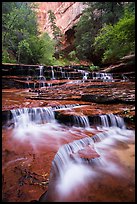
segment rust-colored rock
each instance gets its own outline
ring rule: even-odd
[[[37,5],[38,6],[36,10],[38,18],[38,24],[40,33],[47,32],[52,39],[53,37],[51,26],[49,20],[49,16],[48,11],[51,10],[53,11],[56,19],[55,20],[56,25],[60,30],[64,36],[63,35],[62,42],[62,47],[61,49],[68,53],[72,50],[73,50],[74,44],[74,36],[75,30],[74,32],[74,27],[79,20],[82,13],[85,7],[82,2],[35,2]]]
[[[69,29],[73,27],[79,19],[80,15],[81,17],[82,12],[85,7],[82,2],[34,2],[37,4],[38,8],[36,9],[38,16],[38,18],[39,28],[41,32],[48,32],[52,37],[52,32],[49,24],[48,17],[48,10],[52,10],[54,12],[56,19],[56,24],[64,34],[68,29]]]
[[[78,152],[71,154],[70,156],[75,159],[75,157],[78,157],[86,159],[93,159],[101,156],[95,151],[94,146],[90,145],[87,146],[83,149],[78,151]]]

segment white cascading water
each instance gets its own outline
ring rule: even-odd
[[[29,81],[33,79],[31,78],[33,77],[29,76],[27,78],[27,88],[30,88],[30,82]]]
[[[66,78],[65,73],[65,71],[62,71],[62,67],[60,67],[61,75],[62,78]]]
[[[43,76],[43,66],[39,66],[40,72],[40,77]]]
[[[55,79],[53,66],[51,66],[52,78],[50,79],[54,80]]]
[[[11,112],[13,116],[14,124],[15,128],[20,126],[24,128],[28,126],[33,123],[38,124],[49,122],[50,122],[55,119],[54,114],[54,113],[51,107],[45,107],[47,108],[42,107],[44,108],[38,107],[40,108],[27,108],[15,109],[11,110]]]
[[[36,151],[37,147],[38,147],[46,145],[52,148],[52,147],[55,148],[59,146],[60,144],[59,140],[65,137],[66,133],[64,134],[63,130],[62,132],[62,127],[56,122],[55,118],[54,113],[51,107],[43,108],[38,107],[40,108],[36,108],[28,109],[30,108],[17,109],[11,110],[11,112],[13,116],[14,129],[13,130],[13,138],[23,143],[28,142]],[[54,138],[56,138],[56,135],[59,135],[57,139],[55,141]]]
[[[104,173],[115,175],[121,177],[125,176],[124,168],[123,170],[120,165],[116,163],[115,159],[115,155],[113,155],[112,150],[115,149],[118,142],[128,143],[130,140],[134,138],[134,131],[125,129],[124,130],[118,127],[108,127],[107,131],[102,132],[97,134],[92,137],[86,137],[80,140],[76,140],[71,143],[63,145],[56,154],[52,163],[51,174],[50,179],[51,181],[55,179],[54,175],[58,176],[57,177],[57,181],[55,186],[50,186],[50,189],[54,187],[56,192],[60,200],[62,200],[68,197],[73,194],[77,193],[80,185],[83,189],[86,184],[90,183],[100,176]],[[96,152],[101,156],[99,157],[90,159],[86,159],[78,157],[76,157],[73,159],[69,156],[72,154],[77,154],[78,150],[82,150],[88,146],[92,146]],[[50,200],[50,194],[53,192],[48,192],[45,199]]]
[[[58,110],[65,110],[63,109],[67,110],[66,109],[74,108],[78,107],[78,109],[80,105],[78,104],[68,104],[64,105],[61,105],[53,107],[52,108],[53,111],[56,110],[60,109]]]
[[[87,81],[88,76],[88,72],[83,72],[83,79],[82,77],[83,83],[86,79]]]
[[[69,72],[65,72],[66,74],[67,79],[69,80],[71,77],[71,73]]]
[[[104,82],[113,82],[114,81],[113,76],[113,74],[111,73],[95,72],[92,72],[92,77],[94,80],[98,80],[99,79],[103,81]]]
[[[41,87],[45,87],[45,83],[46,79],[43,74],[43,68],[45,68],[41,65],[42,66],[39,66],[40,71],[40,75],[38,76],[39,82],[40,80],[39,85],[39,89]],[[40,82],[41,82],[41,83],[40,84]]]
[[[96,172],[92,172],[88,166],[84,165],[83,160],[79,158],[75,158],[75,162],[70,156],[70,155],[84,148],[84,146],[88,145],[89,144],[93,144],[93,140],[90,138],[85,138],[83,139],[74,141],[74,142],[67,144],[61,147],[55,157],[52,163],[52,169],[51,174],[56,174],[58,175],[58,179],[57,188],[58,193],[62,192],[61,193],[62,196],[69,195],[67,194],[72,193],[77,186],[80,185],[86,181],[92,176],[93,178],[96,174]],[[54,173],[52,172],[53,170],[54,172]]]
[[[121,177],[125,176],[124,171],[115,160],[115,155],[112,150],[116,149],[119,143],[127,144],[127,146],[130,141],[134,141],[134,131],[126,128],[124,121],[120,116],[111,114],[105,115],[101,115],[99,124],[96,124],[96,130],[98,130],[98,133],[94,134],[95,130],[90,124],[87,116],[74,116],[74,126],[70,127],[67,127],[58,123],[55,118],[54,111],[61,108],[65,109],[65,105],[61,107],[33,108],[31,109],[27,108],[21,109],[11,110],[13,118],[14,125],[13,134],[14,139],[16,139],[21,142],[29,141],[33,148],[36,149],[38,145],[48,145],[51,149],[55,147],[58,151],[53,160],[51,169],[49,185],[49,189],[55,189],[61,200],[68,196],[76,190],[78,186],[84,187],[88,183],[93,181],[103,173],[113,174]],[[79,150],[84,150],[87,146],[92,147],[100,157],[89,159],[80,158],[77,154]],[[73,140],[75,141],[69,143],[69,140],[67,140],[68,134],[73,136],[76,135],[80,135],[79,139]],[[64,139],[66,142],[65,146],[60,143],[60,139]],[[91,137],[87,136],[87,132],[92,133]],[[67,108],[76,108],[72,105],[66,107]],[[71,157],[70,154],[75,154],[77,157]],[[57,182],[51,182],[55,180]],[[81,135],[83,136],[81,140]],[[48,199],[50,200],[50,195]],[[46,195],[50,194],[50,192]]]
[[[100,116],[101,120],[101,125],[104,127],[108,127],[115,126],[123,129],[126,128],[125,125],[123,118],[120,117],[116,115],[112,114],[108,114],[106,115],[102,115]]]
[[[12,134],[14,139],[16,139],[20,142],[25,143],[27,140],[34,149],[37,149],[37,147],[46,145],[47,146],[54,149],[56,148],[58,149],[61,145],[61,144],[60,140],[63,139],[67,140],[68,130],[64,130],[64,127],[55,120],[55,115],[54,111],[62,109],[66,109],[75,108],[79,107],[79,104],[70,104],[66,105],[58,106],[51,108],[53,107],[45,107],[29,108],[15,109],[11,110],[12,118],[12,124],[14,124],[13,134]]]
[[[74,125],[79,127],[83,127],[87,128],[90,127],[89,121],[87,116],[83,115],[77,116],[79,115],[74,115],[73,118]]]

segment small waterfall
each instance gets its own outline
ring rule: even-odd
[[[62,67],[60,67],[61,75],[62,78],[66,78],[65,73],[66,72],[62,71]]]
[[[71,77],[71,73],[70,72],[66,72],[66,78],[69,80]]]
[[[100,73],[101,77],[100,76],[101,80],[103,80],[105,82],[112,82],[113,81],[113,77],[111,73]]]
[[[111,128],[106,131],[101,132],[91,137],[86,137],[61,146],[56,154],[52,163],[50,174],[50,180],[48,190],[46,195],[43,201],[55,201],[57,196],[61,199],[67,198],[71,195],[79,194],[78,186],[84,187],[88,182],[92,182],[98,177],[100,177],[107,173],[111,175],[115,175],[120,176],[124,175],[124,171],[116,161],[115,158],[115,152],[111,151],[115,147],[119,141],[124,143],[130,141],[131,137],[134,136],[134,132],[126,129],[120,131],[119,132],[120,128],[116,129],[111,129]],[[115,123],[114,118],[111,114],[110,116],[112,124],[118,124],[123,127],[123,122],[120,117],[115,117]],[[56,193],[54,199],[52,196],[55,191]],[[79,152],[83,152],[84,153],[83,157]],[[104,123],[108,125],[108,121]]]
[[[33,123],[38,124],[43,124],[49,122],[55,121],[55,115],[54,111],[59,110],[74,108],[76,108],[80,106],[79,104],[65,104],[67,105],[62,105],[51,107],[46,107],[28,108],[24,108],[14,109],[10,110],[12,116],[11,117],[15,127],[22,126],[22,127],[26,127]],[[85,127],[87,127],[89,122],[88,123],[88,118],[87,120],[86,116],[83,116],[78,118],[82,118],[80,119],[75,120],[77,121],[76,123]]]
[[[39,79],[39,89],[41,87],[45,87],[45,81],[47,79],[43,76],[38,77]]]
[[[101,74],[99,72],[95,72],[95,76],[94,79],[99,80],[97,79],[101,79]]]
[[[94,81],[95,77],[95,72],[92,72],[92,78]]]
[[[25,141],[29,142],[35,149],[39,145],[45,147],[46,144],[50,149],[52,148],[58,150],[52,162],[50,174],[50,177],[46,200],[47,198],[51,201],[53,195],[55,201],[57,201],[56,196],[58,193],[62,201],[65,196],[75,195],[76,192],[79,196],[79,185],[81,189],[89,182],[96,181],[93,179],[100,178],[107,172],[111,174],[117,175],[121,177],[123,173],[119,166],[115,163],[115,151],[113,156],[111,151],[113,147],[116,147],[117,141],[123,142],[128,144],[132,136],[134,136],[134,132],[125,128],[124,120],[120,116],[111,114],[98,116],[100,119],[101,131],[98,133],[89,137],[87,136],[87,132],[93,133],[93,128],[90,128],[88,117],[84,115],[80,116],[73,116],[74,125],[79,126],[84,128],[73,127],[64,129],[65,127],[55,122],[55,118],[54,111],[61,109],[68,108],[79,107],[79,104],[69,104],[65,105],[52,107],[24,108],[11,110],[15,127],[13,130],[14,139],[15,138],[22,142],[26,145]],[[67,139],[65,145],[60,144],[60,139],[66,139],[68,135],[73,137],[73,133],[78,135],[80,139],[84,134],[84,138],[68,143]],[[79,153],[87,150],[87,154],[85,154],[82,158]],[[87,149],[88,147],[90,151],[88,153]],[[20,157],[19,161],[23,159]],[[105,129],[102,127],[108,127]],[[73,131],[71,136],[71,130]]]
[[[40,80],[39,84],[39,88],[44,87],[45,87],[45,83],[46,79],[43,75],[43,70],[44,66],[39,66],[40,71],[40,75],[38,77],[39,82]]]
[[[88,72],[82,72],[84,73],[83,77],[82,81],[83,79],[83,83],[86,79],[87,81],[88,76]]]
[[[52,78],[53,81],[55,79],[53,66],[51,66]]]
[[[98,79],[103,81],[104,82],[113,82],[114,81],[113,76],[113,74],[111,73],[95,72],[92,73],[92,77],[94,80],[98,80]]]
[[[28,126],[33,123],[38,124],[50,122],[54,120],[55,120],[54,113],[51,107],[46,107],[48,108],[30,108],[32,109],[28,108],[16,109],[11,110],[11,111],[13,118],[14,126],[16,127],[20,126],[26,128],[24,127],[28,127]]]
[[[62,109],[69,109],[75,107],[79,107],[81,105],[77,104],[67,104],[65,105],[61,105],[53,107],[52,106],[53,111],[59,109],[59,110]]]
[[[123,118],[122,118],[119,116],[113,114],[110,114],[106,115],[102,115],[100,116],[101,120],[101,125],[104,127],[109,127],[113,126],[118,127],[124,129],[125,128],[125,124]]]
[[[100,121],[98,120],[94,122],[98,123],[95,125],[101,125],[103,127],[118,127],[122,129],[125,129],[126,128],[125,125],[123,118],[119,116],[113,114],[109,114],[107,115],[99,115]],[[79,115],[74,115],[73,118],[74,126],[76,126],[88,128],[90,127],[90,125],[89,121],[88,116],[83,115],[79,116],[81,115],[77,116]]]
[[[78,108],[83,105],[75,104],[65,104],[67,105],[62,105],[51,107],[43,107],[31,108],[27,108],[15,109],[11,110],[12,115],[11,119],[12,118],[15,125],[15,127],[20,124],[20,125],[27,126],[32,122],[35,123],[40,124],[40,123],[44,124],[46,122],[50,122],[54,120],[55,120],[55,116],[54,111],[58,110],[62,110],[74,108]],[[96,117],[94,118],[89,123],[89,119],[88,116],[82,115],[73,115],[72,117],[73,125],[79,127],[90,128],[90,124],[93,125],[100,126],[108,128],[109,127],[117,127],[121,129],[126,129],[125,123],[123,118],[117,115],[112,114],[109,114],[105,115],[99,115],[97,119]]]
[[[96,172],[91,170],[91,165],[92,167],[98,165],[99,165],[100,161],[99,157],[98,158],[86,159],[77,156],[77,153],[82,150],[87,146],[90,148],[93,147],[92,151],[96,152],[97,156],[98,154],[94,148],[94,144],[93,140],[89,137],[85,137],[87,138],[76,140],[68,144],[66,144],[59,148],[59,149],[52,162],[52,165],[50,174],[50,178],[49,189],[50,189],[47,194],[45,198],[45,199],[50,201],[52,194],[53,188],[60,196],[64,197],[65,196],[69,196],[73,191],[75,188],[76,190],[79,185],[81,186],[85,184],[91,178],[96,176]],[[56,180],[58,181],[55,183],[51,181],[55,181]]]
[[[30,82],[29,81],[33,79],[31,78],[33,77],[29,76],[27,78],[27,85],[30,90],[31,86],[30,88]]]
[[[48,87],[52,87],[52,83],[47,83]]]
[[[74,126],[84,127],[86,128],[90,127],[88,117],[84,115],[80,116],[76,115],[73,116]]]
[[[55,156],[53,162],[52,161],[52,166],[54,166],[54,171],[58,172],[59,176],[60,175],[64,172],[64,168],[70,161],[71,159],[72,161],[72,157],[69,156],[72,154],[78,152],[78,151],[83,149],[88,145],[93,145],[94,143],[94,142],[91,137],[87,137],[79,140],[76,140],[68,144],[63,145],[59,150]],[[83,159],[81,159],[77,160],[78,163],[82,163],[83,161]]]
[[[43,76],[43,66],[39,66],[40,70],[40,77]]]
[[[34,83],[34,85],[33,89],[35,90],[36,86],[36,83]]]
[[[129,81],[128,77],[123,74],[122,75],[123,80],[121,81]]]

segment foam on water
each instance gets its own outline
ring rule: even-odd
[[[62,196],[68,195],[73,192],[74,192],[77,187],[78,186],[80,185],[81,186],[88,182],[88,180],[94,177],[97,173],[95,171],[91,171],[88,167],[82,164],[79,164],[69,163],[66,168],[65,170],[64,168],[64,173],[61,175],[60,180],[57,185],[56,187],[59,193],[61,193]]]
[[[90,126],[89,122],[88,117],[84,115],[81,115],[77,116],[79,115],[74,115],[73,118],[74,125],[79,126],[86,127],[84,128],[89,128]]]
[[[96,129],[90,127],[88,117],[84,116],[80,116],[74,117],[74,126],[70,127],[67,127],[58,123],[55,119],[54,111],[58,109],[64,109],[65,106],[50,108],[52,107],[44,108],[22,109],[12,110],[14,124],[15,124],[13,131],[13,138],[21,142],[29,142],[35,150],[39,145],[47,146],[51,149],[56,147],[57,153],[52,162],[52,166],[50,176],[50,181],[55,180],[54,187],[58,193],[61,197],[68,196],[76,190],[78,186],[85,186],[89,182],[94,181],[97,177],[101,177],[104,173],[106,174],[110,174],[121,177],[125,175],[124,169],[119,164],[117,156],[113,153],[112,149],[117,149],[119,143],[128,145],[129,141],[134,141],[135,133],[133,130],[127,130],[124,121],[121,117],[112,114],[100,116],[101,120],[101,123],[97,124]],[[77,156],[77,152],[82,150],[90,144],[99,156],[91,159],[81,158]],[[73,140],[73,142],[69,142],[68,135],[74,139],[76,134],[77,140]],[[73,108],[76,106],[67,106],[65,107],[68,108]],[[93,135],[95,136],[89,137],[87,136],[88,133]],[[62,146],[62,138],[66,144]],[[75,154],[75,157],[71,157],[71,154]],[[97,130],[99,133],[94,134]]]
[[[71,108],[79,106],[78,105],[78,104],[74,105],[74,104],[59,107],[61,106],[53,107],[55,108],[49,107],[44,108],[39,108],[41,107],[29,109],[31,108],[15,109],[11,110],[12,116],[12,120],[14,124],[14,129],[13,127],[12,134],[13,138],[17,140],[22,143],[28,142],[36,149],[37,146],[45,145],[47,146],[51,146],[51,148],[57,146],[58,148],[61,144],[60,140],[63,139],[67,141],[67,137],[68,133],[71,134],[70,132],[70,128],[66,128],[62,125],[58,123],[55,119],[54,111],[58,109]],[[77,135],[77,133],[78,128],[75,132]]]
[[[52,171],[57,175],[58,179],[56,186],[56,188],[60,196],[61,197],[68,196],[72,193],[74,193],[79,186],[84,187],[88,183],[94,181],[97,177],[101,177],[104,173],[107,174],[114,175],[118,177],[126,177],[126,173],[124,169],[118,161],[117,155],[113,154],[113,149],[117,149],[117,144],[119,141],[123,143],[127,143],[134,139],[134,131],[113,126],[106,128],[105,126],[105,131],[97,134],[92,137],[86,137],[82,139],[73,141],[73,142],[65,145],[61,147],[55,156],[52,165]],[[96,151],[100,156],[99,158],[91,159],[84,159],[77,157],[73,162],[69,154],[76,153],[80,150],[85,149],[83,148],[88,145],[92,145]]]
[[[51,122],[53,123],[39,124],[32,123],[27,126],[28,127],[23,128],[20,126],[16,127],[18,128],[13,129],[12,135],[14,139],[18,140],[18,142],[23,143],[29,142],[30,145],[35,149],[37,149],[37,147],[44,146],[52,148],[50,149],[54,148],[58,149],[61,145],[61,144],[60,140],[65,138],[66,136],[67,138],[67,132],[64,131],[64,130],[58,123],[54,122],[55,123]]]
[[[104,127],[110,127],[114,126],[124,129],[125,128],[125,124],[123,118],[122,118],[119,116],[112,114],[108,114],[106,115],[102,115],[100,116],[101,120],[101,125]]]

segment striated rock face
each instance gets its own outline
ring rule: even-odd
[[[48,10],[52,10],[54,12],[56,19],[56,25],[59,27],[63,34],[70,29],[72,29],[79,19],[85,7],[82,2],[34,2],[36,3],[38,7],[36,10],[38,17],[39,28],[40,32],[48,32],[51,37],[52,37],[52,33],[48,19]]]
[[[55,11],[62,3],[63,2],[33,2],[37,5],[37,9],[35,9],[36,12],[38,17],[38,21],[39,31],[42,33],[46,31],[45,28],[45,26],[48,22],[48,10],[52,10],[54,13]]]

